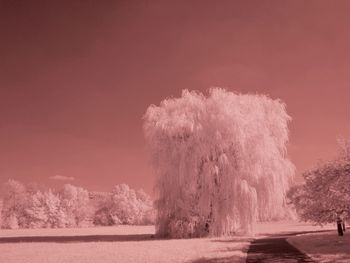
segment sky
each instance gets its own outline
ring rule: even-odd
[[[0,0],[0,183],[12,178],[27,183],[36,182],[55,187],[68,182],[96,191],[108,191],[116,184],[125,183],[136,189],[142,188],[151,193],[155,183],[142,132],[142,116],[150,104],[157,104],[165,98],[180,96],[183,89],[207,92],[210,87],[221,87],[241,93],[260,93],[283,100],[291,117],[288,153],[297,168],[297,179],[307,169],[311,168],[321,159],[326,160],[334,157],[337,149],[337,140],[340,136],[349,137],[350,119],[350,1],[224,1],[186,0],[172,1],[161,0],[123,1],[40,1]]]

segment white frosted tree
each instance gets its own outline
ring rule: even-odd
[[[68,225],[69,227],[82,226],[86,226],[90,223],[88,221],[90,218],[92,213],[92,209],[90,205],[89,192],[83,188],[74,186],[70,184],[66,184],[63,189],[61,193],[61,204],[64,211],[67,216]]]
[[[32,228],[59,228],[67,226],[67,221],[65,212],[61,205],[60,197],[50,189],[44,192],[38,191],[30,195],[28,199],[28,204],[26,210],[26,215],[27,227]]]
[[[243,95],[216,88],[210,90],[208,97],[200,93],[184,90],[180,98],[173,98],[162,101],[159,106],[151,105],[144,116],[144,134],[150,150],[157,178],[157,190],[158,198],[156,202],[157,214],[156,226],[158,235],[172,237],[196,237],[209,235],[214,236],[230,234],[237,232],[252,233],[255,220],[269,220],[284,217],[286,213],[285,195],[294,172],[294,165],[287,159],[286,146],[288,139],[288,123],[290,119],[286,112],[284,103],[279,100],[275,100],[263,95]]]
[[[114,186],[111,197],[111,202],[109,206],[110,215],[111,215],[114,221],[114,224],[147,224],[154,223],[153,215],[154,215],[153,203],[149,195],[142,190],[135,191],[135,190],[130,188],[127,184],[121,184]]]
[[[139,210],[136,201],[136,194],[134,190],[129,188],[130,187],[126,184],[115,185],[112,192],[112,201],[111,214],[116,225],[117,224],[135,224],[137,221]]]
[[[3,189],[3,202],[1,215],[2,217],[2,228],[8,228],[13,229],[21,227],[25,224],[24,221],[25,217],[24,217],[26,201],[26,190],[25,186],[21,183],[17,181],[10,179],[4,184]]]
[[[32,192],[28,199],[28,205],[26,209],[27,227],[30,228],[43,228],[47,226],[48,216],[46,212],[45,205],[45,195],[40,191],[36,191],[38,192]]]
[[[153,204],[153,201],[149,195],[142,189],[141,189],[135,192],[138,205],[139,212],[140,216],[138,222],[140,224],[148,225],[149,224],[154,224],[155,222],[155,212]]]
[[[350,145],[349,141],[342,141],[340,144],[341,147],[339,155],[334,159],[330,161],[319,163],[315,168],[308,171],[303,174],[304,180],[303,184],[292,187],[288,193],[288,197],[302,220],[309,221],[321,224],[335,222],[338,217],[345,219],[350,219]]]
[[[66,216],[64,210],[61,205],[61,201],[58,195],[58,194],[53,193],[51,189],[47,190],[49,191],[44,192],[44,205],[46,214],[48,217],[47,224],[46,222],[46,227],[57,228],[64,227],[66,224]]]

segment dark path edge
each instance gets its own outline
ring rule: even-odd
[[[287,239],[288,237],[302,234],[322,232],[329,232],[329,230],[322,230],[318,231],[312,231],[296,232],[281,234],[277,234],[266,237],[257,238],[252,241],[248,249],[246,263],[256,263],[279,262],[284,262],[294,260],[301,263],[317,263],[312,258],[288,242]]]
[[[157,239],[151,234],[136,234],[134,235],[96,235],[74,236],[31,236],[9,237],[0,237],[0,244],[7,243],[18,243],[39,242],[61,243],[82,242],[112,242],[119,241],[117,242],[138,241],[152,241]]]

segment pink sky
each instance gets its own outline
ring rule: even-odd
[[[142,133],[142,116],[149,104],[158,104],[163,98],[180,95],[183,88],[204,91],[213,86],[218,86],[239,92],[265,93],[274,98],[281,98],[287,105],[287,111],[292,117],[289,153],[298,170],[298,174],[314,165],[318,159],[332,158],[336,151],[336,138],[342,135],[349,138],[350,92],[350,1],[126,1],[80,1],[63,1],[55,5],[48,1],[30,2],[3,0],[0,4],[0,183],[10,178],[28,182],[34,181],[53,186],[64,183],[50,178],[69,177],[69,182],[94,190],[110,190],[113,184],[124,183],[151,192],[154,180],[148,160]]]

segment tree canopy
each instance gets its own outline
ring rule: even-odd
[[[285,196],[291,178],[294,173],[294,165],[287,159],[286,144],[288,140],[288,123],[291,119],[286,112],[285,104],[279,100],[275,100],[263,95],[244,95],[231,92],[218,88],[213,88],[207,97],[199,92],[184,90],[180,98],[171,98],[163,100],[159,106],[151,105],[144,116],[144,134],[150,150],[157,178],[158,199],[156,205],[158,213],[156,225],[158,236],[187,237],[211,235],[224,235],[239,231],[247,233],[252,232],[255,220],[268,220],[285,217]]]
[[[349,142],[343,140],[340,144],[341,147],[338,156],[333,160],[325,162],[321,162],[314,168],[304,173],[303,175],[305,182],[301,185],[293,186],[288,193],[288,197],[290,201],[294,206],[298,214],[302,220],[315,222],[321,224],[334,222],[338,217],[349,218],[350,214],[350,151]]]

